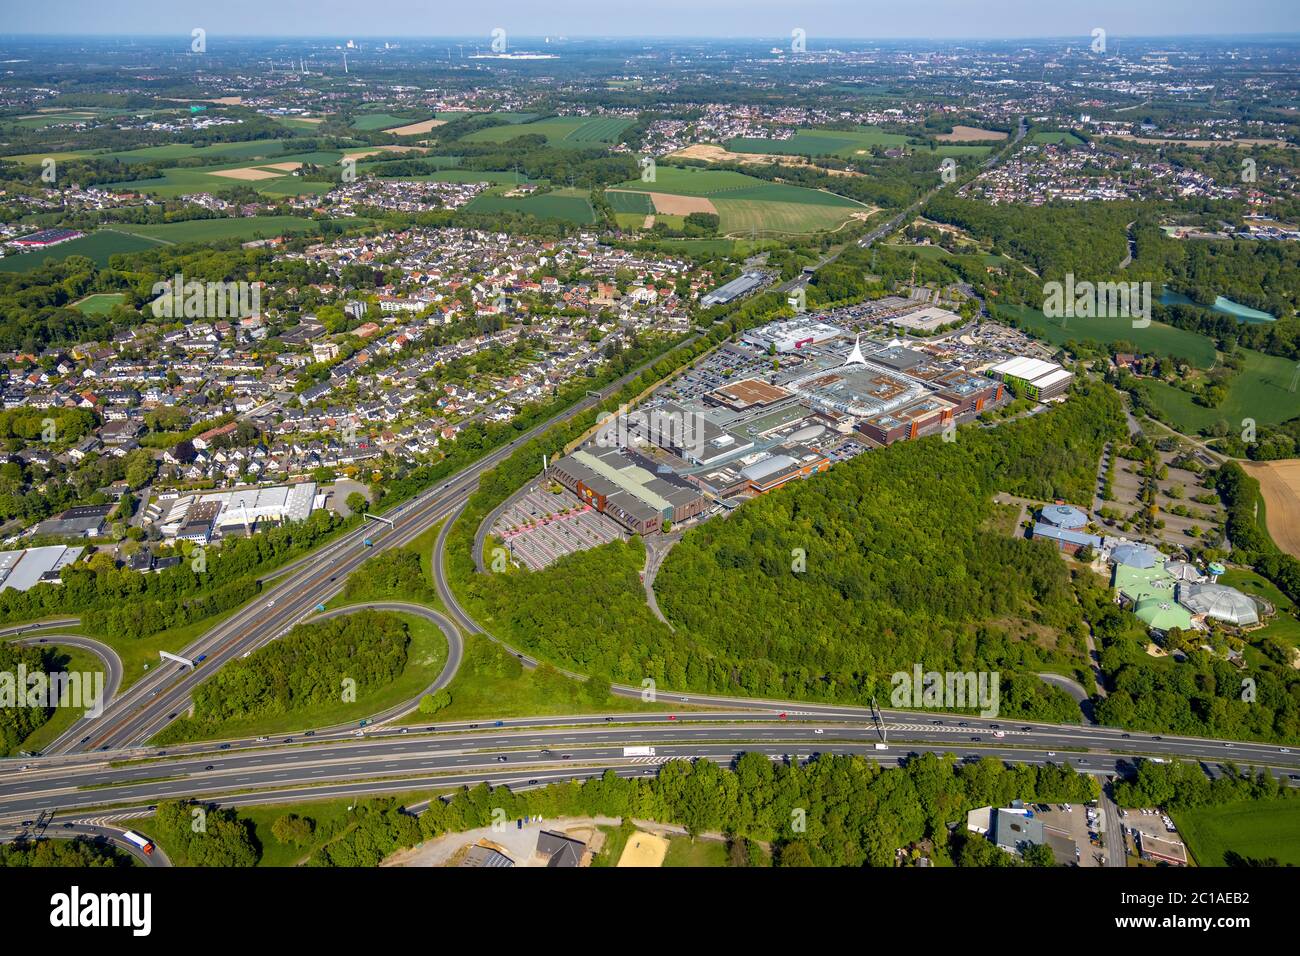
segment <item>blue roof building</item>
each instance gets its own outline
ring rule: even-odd
[[[1078,508],[1067,505],[1051,505],[1043,508],[1041,512],[1042,521],[1060,528],[1071,529],[1077,529],[1086,526],[1089,520],[1087,515]]]

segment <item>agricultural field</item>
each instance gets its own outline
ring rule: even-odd
[[[48,259],[61,261],[71,256],[84,256],[101,266],[107,266],[109,259],[113,254],[137,252],[156,247],[159,241],[108,229],[101,230],[81,238],[62,243],[51,248],[18,255],[8,255],[0,259],[0,272],[24,272],[39,267]]]
[[[1272,425],[1300,416],[1300,386],[1291,389],[1296,373],[1295,362],[1243,348],[1244,367],[1230,380],[1227,398],[1217,407],[1209,408],[1196,404],[1190,394],[1164,382],[1142,381],[1139,387],[1150,402],[1164,413],[1175,428],[1186,434],[1194,434],[1224,419],[1236,430],[1244,418],[1252,418],[1259,425]]]
[[[490,194],[482,194],[463,208],[468,213],[478,213],[515,212],[529,214],[542,219],[559,219],[582,225],[592,224],[597,220],[586,191],[575,189],[558,189],[543,194],[519,198],[509,198],[500,194],[499,187]]]
[[[467,183],[484,182],[499,185],[513,186],[535,182],[524,175],[509,171],[450,169],[429,174],[410,176],[396,176],[380,177],[384,179],[409,182],[448,182]]]
[[[1300,460],[1286,459],[1263,462],[1241,462],[1242,466],[1250,476],[1258,480],[1263,501],[1264,523],[1272,540],[1280,549],[1293,556],[1300,557]]]
[[[549,145],[579,148],[596,146],[616,142],[618,135],[633,121],[626,117],[605,117],[557,116],[531,122],[511,124],[478,130],[464,137],[464,142],[483,143],[500,143],[524,135],[544,135]]]
[[[125,163],[145,162],[159,164],[171,163],[182,160],[197,159],[213,163],[235,160],[264,159],[277,162],[283,160],[286,149],[293,141],[272,139],[215,144],[199,147],[184,143],[177,143],[96,154],[96,158],[108,160],[115,159]]]
[[[693,211],[716,212],[720,218],[720,232],[729,235],[764,233],[791,235],[808,234],[824,229],[834,230],[854,218],[863,217],[875,210],[835,194],[793,185],[770,182],[730,170],[713,170],[696,167],[659,166],[653,183],[634,180],[610,188],[606,194],[616,211],[636,211],[631,198],[621,198],[630,193],[646,194],[652,202],[656,213],[683,215]],[[675,201],[675,197],[692,197],[695,201]]]
[[[376,113],[366,113],[355,116],[350,125],[355,129],[363,131],[373,131],[398,127],[427,118],[415,115],[402,116],[381,112]]]
[[[1014,318],[1023,329],[1055,345],[1062,345],[1071,340],[1082,343],[1091,341],[1103,346],[1114,341],[1130,342],[1147,354],[1165,355],[1182,359],[1199,368],[1209,368],[1214,364],[1216,354],[1213,342],[1205,336],[1153,321],[1146,328],[1134,328],[1131,318],[1048,318],[1040,310],[1014,305],[999,305],[997,309],[999,316]]]
[[[208,242],[225,239],[238,239],[242,241],[293,234],[314,233],[318,227],[312,220],[291,216],[257,216],[251,217],[205,219],[159,224],[135,225],[121,225],[119,229],[130,234],[173,244],[192,242]]]
[[[1068,131],[1042,131],[1031,134],[1030,142],[1041,144],[1049,143],[1059,145],[1063,144],[1073,146],[1082,145],[1085,141],[1072,132]]]
[[[337,150],[280,156],[257,164],[234,162],[202,167],[168,168],[161,170],[162,175],[154,178],[132,180],[111,184],[110,188],[147,193],[164,198],[174,198],[188,193],[220,191],[237,184],[249,184],[259,192],[270,195],[295,195],[328,192],[331,183],[307,181],[293,175],[293,170],[305,162],[321,165],[333,165],[342,156]]]
[[[89,295],[76,302],[72,303],[71,307],[87,315],[101,315],[109,312],[118,305],[123,304],[123,295],[119,293],[99,293]]]
[[[1252,859],[1276,858],[1282,865],[1300,865],[1300,800],[1280,798],[1177,811],[1170,813],[1197,864],[1201,866],[1223,866],[1225,853],[1233,852]]]
[[[910,138],[901,134],[887,133],[872,127],[858,127],[853,130],[809,129],[797,131],[790,139],[782,140],[759,138],[735,138],[724,144],[729,151],[738,152],[803,155],[808,157],[832,155],[850,159],[870,152],[875,145],[887,148],[905,146]]]
[[[606,197],[612,209],[617,213],[628,213],[646,215],[654,213],[655,208],[648,193],[615,191],[608,192]]]

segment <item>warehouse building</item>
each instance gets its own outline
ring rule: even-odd
[[[729,303],[751,293],[762,286],[765,280],[764,274],[760,272],[744,272],[740,277],[728,282],[703,296],[700,301],[703,307]]]
[[[1068,389],[1075,375],[1057,364],[1027,357],[1017,357],[993,365],[987,371],[988,375],[1009,385],[1018,396],[1044,401],[1063,395]]]
[[[11,589],[25,592],[38,583],[59,583],[62,569],[78,560],[84,552],[84,548],[54,545],[13,551],[0,552],[0,591]]]
[[[831,341],[843,334],[842,328],[801,317],[793,319],[775,321],[745,333],[742,340],[755,349],[765,352],[773,350],[781,354],[786,354]]]
[[[707,509],[708,499],[697,487],[669,472],[659,471],[649,459],[629,449],[611,448],[580,449],[548,466],[547,474],[600,512],[607,515],[631,532],[644,535],[660,530],[664,521],[680,523],[702,514]]]

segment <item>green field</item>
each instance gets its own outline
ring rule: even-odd
[[[725,144],[727,149],[734,152],[814,156],[834,155],[846,158],[852,158],[869,152],[873,146],[890,147],[903,146],[909,142],[909,137],[899,134],[887,133],[875,128],[863,126],[852,130],[810,129],[797,131],[791,138],[784,140],[757,138],[735,138]]]
[[[1170,812],[1198,866],[1224,866],[1224,853],[1233,851],[1243,856],[1258,859],[1275,858],[1283,865],[1300,865],[1300,800],[1281,798]]]
[[[534,182],[524,175],[509,171],[451,169],[430,174],[411,176],[389,176],[380,178],[388,180],[411,182],[455,182],[464,183],[485,182],[500,185],[512,186]]]
[[[119,229],[134,235],[175,244],[190,242],[207,242],[232,238],[246,241],[258,238],[270,238],[282,235],[318,232],[318,225],[311,220],[292,216],[257,216],[234,218],[205,219],[159,224],[135,225],[121,225]]]
[[[649,195],[645,193],[618,191],[613,191],[606,194],[607,201],[616,213],[630,213],[644,216],[654,213],[654,207]]]
[[[634,203],[628,193],[659,193],[707,198],[712,202],[720,218],[719,232],[728,235],[750,235],[757,233],[793,235],[808,234],[824,229],[836,229],[851,218],[852,213],[865,211],[866,207],[833,193],[786,184],[771,182],[730,170],[718,170],[695,167],[659,166],[653,182],[629,181],[610,188],[606,195],[616,210]]]
[[[1216,355],[1213,342],[1204,336],[1153,321],[1146,328],[1134,328],[1132,318],[1048,318],[1039,310],[1017,305],[997,305],[998,316],[1015,318],[1021,328],[1058,346],[1070,340],[1082,343],[1091,341],[1102,347],[1114,341],[1129,341],[1144,353],[1176,357],[1200,368],[1210,368],[1214,363]]]
[[[96,154],[97,159],[116,159],[125,163],[144,162],[162,164],[191,159],[199,159],[206,163],[225,161],[263,159],[279,161],[284,157],[288,141],[274,139],[214,144],[200,147],[184,143],[178,143]]]
[[[549,145],[557,146],[585,147],[616,142],[619,134],[633,121],[626,117],[605,117],[557,116],[532,122],[490,127],[472,132],[463,138],[465,142],[501,143],[523,135],[544,135]]]
[[[355,130],[370,131],[399,127],[431,118],[428,114],[402,116],[380,112],[374,113],[361,114],[353,118],[351,125]]]
[[[254,162],[233,162],[194,168],[165,168],[159,177],[114,183],[109,188],[150,194],[165,198],[173,198],[190,193],[217,192],[236,186],[247,186],[267,195],[295,195],[327,192],[331,187],[331,183],[305,181],[292,175],[291,171],[267,170],[278,174],[271,178],[244,180],[213,174],[223,170],[236,169],[258,165]],[[321,165],[331,165],[338,162],[341,154],[337,152],[283,155],[273,162],[309,162]]]
[[[97,315],[106,314],[111,311],[114,307],[123,303],[123,293],[100,293],[89,295],[71,305],[71,306],[86,315]]]
[[[1082,145],[1085,141],[1070,131],[1042,131],[1033,133],[1030,138],[1032,142],[1041,144],[1045,143],[1062,144],[1073,146]]]
[[[1139,386],[1151,403],[1166,415],[1175,428],[1184,433],[1196,433],[1222,419],[1237,427],[1243,418],[1250,418],[1260,425],[1276,424],[1300,415],[1300,389],[1292,391],[1291,386],[1296,370],[1295,362],[1242,348],[1243,368],[1230,380],[1227,397],[1218,407],[1210,408],[1196,404],[1189,393],[1163,382],[1143,380]]]
[[[559,219],[582,225],[592,224],[597,221],[587,191],[575,189],[558,189],[544,194],[519,198],[510,198],[497,194],[482,194],[463,208],[467,213],[488,214],[502,212],[518,212],[532,215],[542,219]]]
[[[57,245],[49,249],[16,255],[8,255],[0,260],[0,272],[25,272],[39,267],[48,259],[61,261],[71,256],[85,256],[100,266],[108,265],[109,257],[115,254],[137,252],[156,247],[157,241],[108,229],[100,229],[95,233]]]

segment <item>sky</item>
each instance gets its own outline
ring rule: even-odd
[[[794,28],[804,28],[811,48],[818,38],[1009,38],[1087,36],[1098,26],[1117,36],[1229,35],[1300,32],[1300,0],[480,0],[470,3],[441,0],[40,0],[0,0],[3,16],[0,34],[188,34],[198,26],[215,35],[366,37],[487,36],[497,27],[517,36],[788,37]]]

